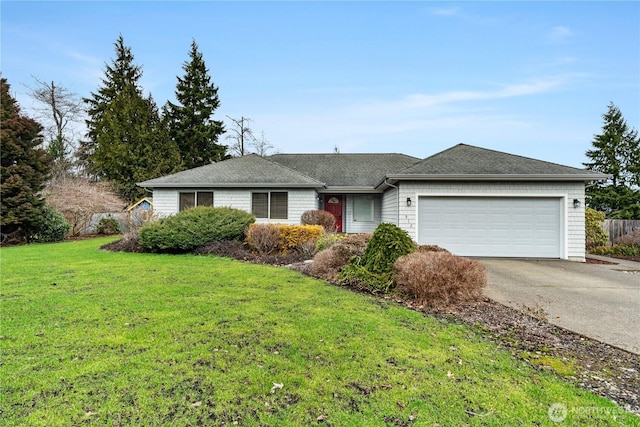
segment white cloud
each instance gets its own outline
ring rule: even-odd
[[[435,152],[430,148],[424,148],[421,144],[443,144],[440,149],[461,142],[483,145],[505,142],[517,135],[519,140],[537,128],[532,118],[526,113],[509,110],[490,101],[505,99],[533,96],[551,91],[564,83],[564,77],[555,77],[532,82],[504,85],[485,90],[453,91],[433,94],[425,93],[410,94],[392,99],[366,99],[339,106],[326,106],[321,110],[316,108],[314,113],[302,113],[294,110],[276,113],[270,112],[253,112],[249,115],[255,119],[257,128],[263,128],[267,136],[282,152],[330,152],[336,144],[342,152],[399,152],[419,156]]]
[[[456,16],[459,12],[459,8],[455,7],[451,7],[449,8],[434,8],[430,9],[431,14],[441,16]]]
[[[557,44],[562,43],[568,40],[573,34],[571,30],[567,27],[561,26],[554,26],[547,34],[547,41],[552,44]]]

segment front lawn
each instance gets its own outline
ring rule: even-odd
[[[128,425],[320,425],[349,426],[404,425],[558,425],[552,420],[568,411],[562,425],[638,425],[640,420],[607,400],[573,386],[546,372],[539,372],[482,337],[482,333],[457,324],[449,324],[368,295],[357,294],[285,269],[208,256],[113,253],[98,250],[109,238],[53,244],[4,248],[0,249],[1,271],[1,424],[9,426]]]

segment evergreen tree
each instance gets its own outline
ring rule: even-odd
[[[218,143],[218,138],[224,131],[224,126],[222,121],[212,119],[213,112],[219,107],[218,89],[212,82],[202,56],[195,41],[192,42],[189,54],[190,60],[183,64],[184,76],[179,77],[175,92],[177,104],[167,102],[163,112],[167,121],[170,136],[179,148],[185,168],[188,169],[204,165],[227,158],[226,153],[227,147]]]
[[[640,139],[636,130],[628,126],[621,112],[614,104],[610,103],[607,113],[603,114],[603,121],[602,134],[595,135],[592,144],[594,148],[587,151],[586,155],[591,161],[583,164],[587,169],[607,174],[611,176],[610,180],[593,183],[587,186],[586,193],[588,206],[604,213],[610,218],[640,219]]]
[[[50,159],[42,146],[41,125],[35,121],[21,114],[19,105],[9,92],[10,86],[5,78],[0,78],[0,130],[1,156],[0,179],[0,220],[2,243],[9,243],[24,240],[38,223],[44,206],[44,201],[40,194],[50,170]]]
[[[142,74],[140,67],[133,65],[133,55],[120,36],[115,44],[117,57],[112,65],[107,65],[102,87],[88,99],[84,100],[89,104],[88,115],[88,140],[84,142],[84,156],[88,162],[90,171],[99,177],[112,181],[117,192],[124,198],[131,202],[144,195],[144,191],[136,186],[136,183],[180,170],[181,164],[178,148],[170,139],[166,128],[162,122],[156,105],[152,97],[144,98],[138,82]]]

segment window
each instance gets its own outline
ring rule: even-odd
[[[288,219],[288,192],[270,192],[258,193],[256,192],[252,194],[252,213],[258,218],[281,219]]]
[[[189,208],[196,206],[206,206],[213,207],[213,192],[179,192],[179,212]]]
[[[179,194],[179,211],[183,211],[184,210],[195,206],[195,192],[182,192],[180,193]]]
[[[372,196],[353,196],[353,221],[374,221],[374,205]]]

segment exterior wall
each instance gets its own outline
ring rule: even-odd
[[[584,183],[579,182],[459,182],[430,182],[408,181],[399,183],[400,200],[406,200],[409,196],[413,202],[411,208],[400,202],[398,225],[409,233],[413,239],[417,240],[417,222],[418,196],[443,195],[453,196],[457,195],[496,196],[531,196],[561,197],[565,206],[563,222],[565,233],[563,245],[564,251],[563,258],[576,261],[584,262],[585,258]],[[580,208],[573,208],[573,199],[578,199],[581,204]]]
[[[353,213],[353,195],[347,194],[344,198],[343,232],[350,233],[369,233],[374,231],[377,226],[381,221],[382,199],[380,195],[376,194],[368,194],[367,196],[373,197],[373,208],[374,214],[373,221],[355,221]]]
[[[213,191],[214,195],[214,207],[230,207],[251,212],[251,199],[252,189],[232,189],[224,188],[220,189],[202,188],[195,189],[185,188],[180,189],[155,189],[153,194],[154,212],[158,216],[162,217],[178,213],[179,196],[179,192],[200,191]],[[300,217],[304,211],[312,209],[318,209],[318,200],[316,191],[312,189],[294,189],[269,188],[257,190],[261,192],[274,191],[284,191],[288,192],[288,219],[255,219],[259,223],[284,223],[294,225],[300,224]]]
[[[382,201],[381,222],[387,223],[398,224],[398,189],[392,187],[385,191],[382,197]]]
[[[154,215],[160,217],[165,217],[178,212],[178,194],[176,190],[172,189],[154,189],[153,194],[153,207]]]

